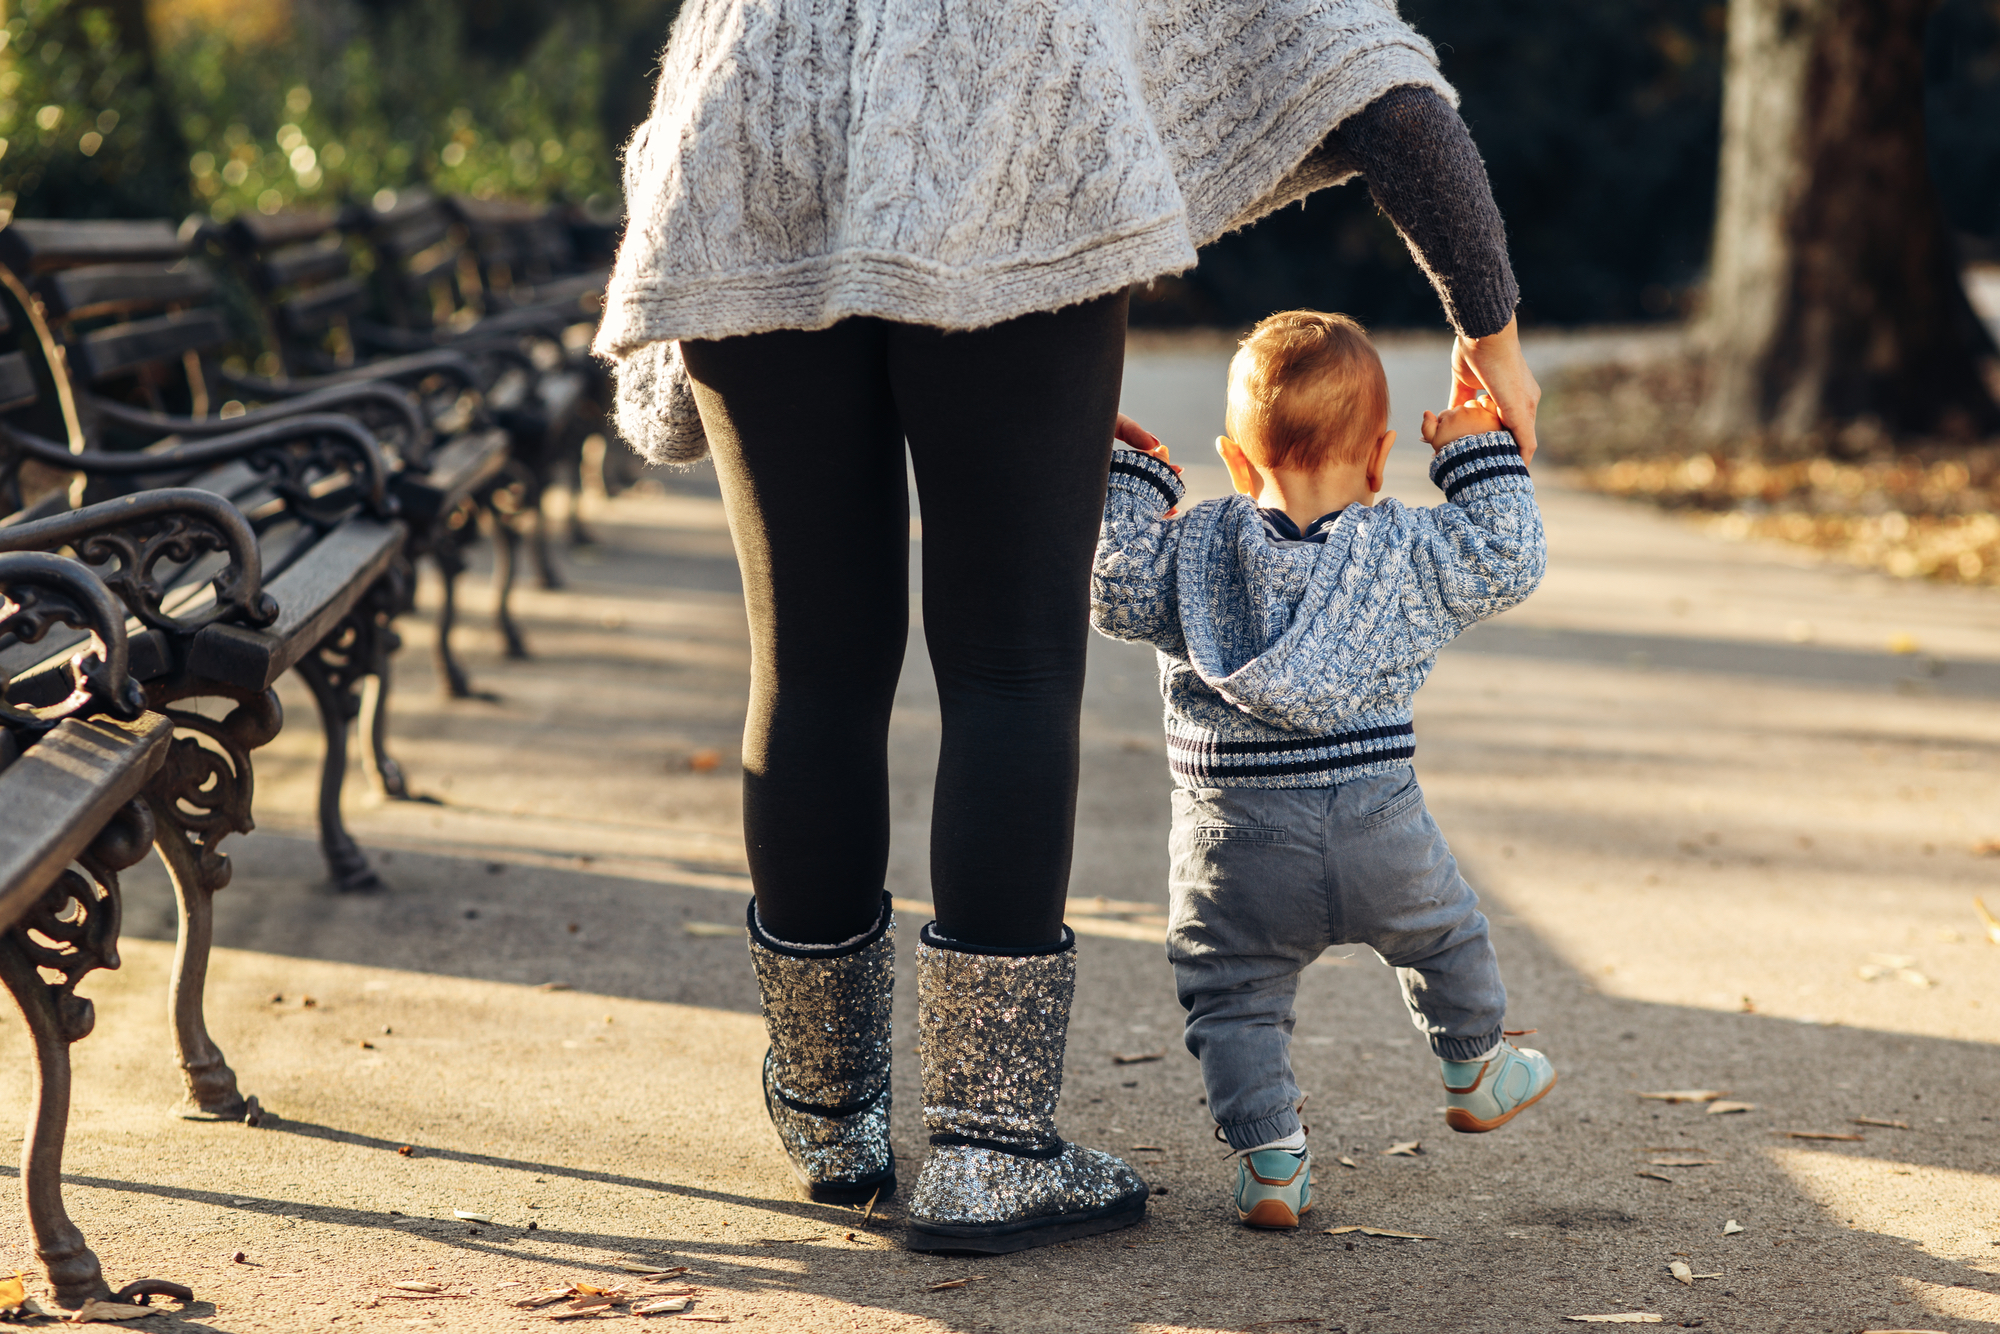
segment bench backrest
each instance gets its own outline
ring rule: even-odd
[[[350,323],[368,314],[375,301],[366,278],[358,272],[347,226],[353,211],[306,209],[269,215],[244,214],[212,232],[259,299],[267,322],[267,332],[288,375],[309,375],[347,367],[355,358]]]
[[[446,201],[420,189],[410,189],[379,208],[372,204],[354,211],[347,224],[369,245],[376,262],[376,277],[389,320],[405,329],[427,330],[479,315],[477,263],[467,248],[467,230]]]

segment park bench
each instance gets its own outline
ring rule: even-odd
[[[29,647],[61,630],[82,638],[82,648],[59,666],[63,696],[39,708],[15,699],[7,673],[0,671],[0,977],[20,1009],[31,1038],[35,1078],[23,1146],[22,1191],[33,1243],[63,1306],[76,1307],[94,1298],[127,1302],[151,1293],[191,1299],[188,1289],[161,1280],[139,1280],[113,1294],[97,1257],[65,1210],[60,1183],[71,1092],[70,1046],[90,1033],[96,1020],[91,1002],[75,993],[89,971],[119,967],[119,873],[141,860],[154,840],[153,788],[169,761],[173,724],[166,716],[146,709],[142,692],[130,675],[125,606],[80,562],[40,552],[0,554],[0,646]]]
[[[474,530],[465,523],[472,505],[499,485],[508,463],[508,438],[483,424],[478,368],[461,353],[438,349],[317,375],[276,378],[248,374],[217,359],[232,342],[213,273],[188,255],[192,246],[163,221],[87,223],[17,222],[0,233],[0,271],[11,272],[45,360],[56,368],[49,387],[65,406],[63,428],[73,448],[143,448],[164,437],[197,438],[235,432],[306,413],[339,412],[369,424],[388,447],[394,493],[409,527],[411,561],[430,558],[444,577],[435,658],[448,690],[457,697],[474,693],[452,650],[457,576],[464,566],[460,549]],[[510,645],[521,638],[506,604],[504,583],[498,618]],[[385,768],[391,796],[405,796]]]

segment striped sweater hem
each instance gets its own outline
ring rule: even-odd
[[[1168,732],[1167,739],[1169,766],[1178,785],[1191,788],[1208,787],[1306,788],[1324,787],[1383,772],[1409,763],[1415,752],[1413,725],[1408,720],[1314,735],[1288,735],[1226,740],[1217,737]]]

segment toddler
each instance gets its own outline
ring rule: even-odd
[[[1342,315],[1294,310],[1265,319],[1242,342],[1231,364],[1226,430],[1217,445],[1239,494],[1175,513],[1184,491],[1164,446],[1123,418],[1093,575],[1093,625],[1105,635],[1158,649],[1173,792],[1169,956],[1219,1133],[1238,1153],[1238,1214],[1251,1227],[1294,1227],[1311,1206],[1311,1166],[1288,1054],[1298,973],[1331,945],[1365,943],[1396,969],[1411,1016],[1441,1062],[1452,1130],[1492,1131],[1549,1092],[1557,1076],[1541,1052],[1517,1048],[1502,1029],[1506,998],[1486,923],[1413,777],[1412,701],[1442,646],[1470,626],[1526,599],[1546,565],[1542,525],[1521,451],[1482,397],[1422,418],[1444,504],[1424,510],[1377,498],[1393,441],[1381,360],[1359,324]]]

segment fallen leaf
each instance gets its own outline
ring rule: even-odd
[[[564,1300],[573,1294],[574,1288],[565,1286],[559,1289],[550,1289],[526,1298],[517,1300],[510,1304],[518,1308],[537,1309]]]
[[[864,1211],[862,1225],[865,1227],[872,1217],[872,1213],[880,1197],[881,1190],[879,1186],[871,1196]]]
[[[937,1291],[962,1287],[974,1281],[980,1281],[988,1277],[983,1275],[975,1275],[941,1282],[926,1287],[924,1291]]]
[[[794,1244],[808,1242],[823,1239],[824,1234],[813,1234],[808,1236],[794,1237],[769,1237],[757,1239],[763,1244]]]
[[[673,1313],[683,1311],[689,1306],[692,1298],[684,1297],[656,1299],[635,1305],[631,1308],[635,1315],[644,1315]]]
[[[1421,1141],[1396,1142],[1388,1149],[1383,1151],[1383,1156],[1418,1156],[1422,1153]]]
[[[746,929],[742,924],[729,924],[700,921],[687,921],[683,923],[684,933],[691,937],[719,938],[743,936]]]
[[[436,1282],[424,1281],[403,1281],[390,1284],[390,1287],[397,1290],[422,1293],[440,1293],[445,1291],[445,1286]]]
[[[718,750],[705,748],[692,752],[688,759],[688,766],[691,771],[699,773],[711,772],[717,768],[721,762],[721,754]]]
[[[18,1271],[4,1279],[0,1279],[0,1309],[11,1310],[19,1308],[26,1299],[26,1295],[23,1281]]]
[[[459,1219],[492,1225],[493,1219],[489,1216],[482,1213],[464,1210],[454,1210],[454,1216]]]
[[[496,1288],[503,1288],[517,1286],[524,1286],[523,1281],[519,1280],[504,1280],[491,1285]]]
[[[1125,1065],[1145,1063],[1164,1059],[1167,1054],[1167,1048],[1152,1052],[1133,1054],[1116,1054],[1112,1057],[1114,1064]]]
[[[1876,1127],[1908,1130],[1912,1128],[1909,1123],[1898,1120],[1865,1116],[1850,1118],[1853,1124]]]
[[[1438,1240],[1436,1237],[1396,1230],[1360,1225],[1345,1225],[1324,1230],[1324,1235],[1338,1235],[1357,1233],[1367,1236],[1396,1239],[1423,1240]]]
[[[1694,1282],[1693,1270],[1683,1261],[1676,1260],[1669,1263],[1668,1267],[1674,1278],[1683,1284],[1692,1287]]]
[[[1685,1167],[1715,1165],[1721,1160],[1707,1158],[1682,1156],[1652,1158],[1648,1160],[1650,1165],[1660,1167]]]
[[[106,1321],[122,1321],[143,1318],[161,1313],[148,1306],[111,1302],[98,1299],[90,1299],[69,1318],[75,1323]]]
[[[1718,1115],[1749,1112],[1757,1109],[1758,1104],[1736,1101],[1717,1101],[1709,1104],[1706,1111],[1707,1115]]]
[[[1649,1170],[1641,1170],[1634,1173],[1636,1177],[1651,1179],[1672,1184],[1673,1178],[1663,1173]]]
[[[410,1157],[414,1156],[414,1149],[412,1145],[405,1144],[397,1148],[396,1153],[401,1156]]]
[[[549,981],[538,985],[534,989],[540,992],[559,992],[570,991],[574,989],[572,985],[566,982],[554,981]]]
[[[1657,1314],[1641,1312],[1627,1312],[1625,1313],[1578,1315],[1572,1315],[1564,1317],[1567,1321],[1586,1323],[1628,1324],[1663,1324],[1663,1317]]]
[[[1683,1089],[1654,1092],[1642,1092],[1637,1095],[1643,1099],[1662,1101],[1672,1104],[1712,1102],[1725,1096],[1729,1090]]]
[[[1335,1159],[1339,1164],[1350,1169],[1358,1169],[1358,1164],[1353,1158],[1343,1155]]]
[[[1795,1139],[1822,1141],[1865,1142],[1865,1136],[1857,1133],[1810,1131],[1791,1130],[1783,1132],[1787,1137]]]
[[[2000,920],[1986,906],[1980,897],[1975,896],[1973,902],[1990,942],[2000,945]],[[1988,845],[1981,845],[1985,855],[2000,855],[2000,841],[1996,841]]]
[[[1146,1144],[1132,1145],[1129,1151],[1138,1152],[1166,1152],[1162,1146]]]
[[[645,1275],[670,1276],[687,1272],[687,1266],[665,1267],[638,1261],[622,1260],[617,1262],[617,1267],[628,1272]]]
[[[1920,645],[1914,636],[1906,632],[1898,632],[1889,636],[1886,642],[1886,647],[1890,653],[1900,655],[1916,654]]]
[[[1745,1228],[1732,1218],[1727,1220],[1722,1229],[1722,1235],[1731,1235],[1743,1232]]]
[[[728,1323],[731,1318],[724,1315],[695,1315],[684,1314],[675,1317],[681,1321],[695,1322]]]

